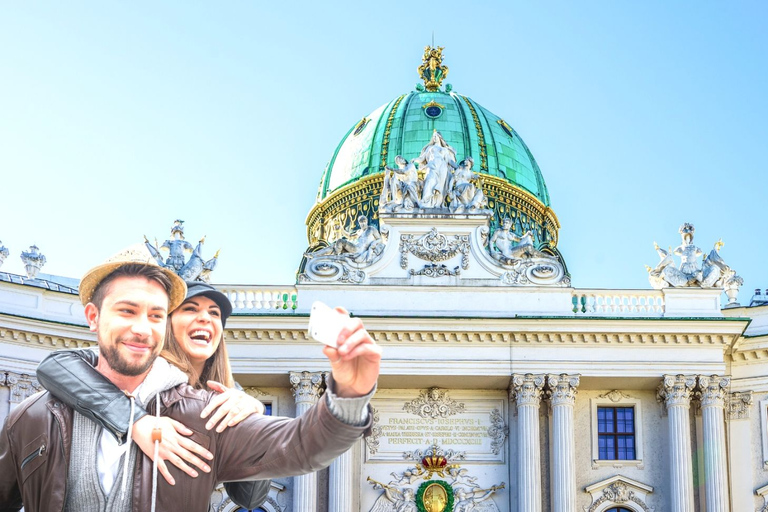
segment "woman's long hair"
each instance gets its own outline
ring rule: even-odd
[[[221,383],[228,387],[234,387],[234,383],[225,342],[222,328],[221,339],[216,350],[206,361],[202,373],[198,376],[188,356],[183,350],[173,334],[172,320],[168,320],[164,347],[160,355],[170,363],[182,370],[189,378],[189,384],[197,389],[205,389],[207,380],[213,380]]]

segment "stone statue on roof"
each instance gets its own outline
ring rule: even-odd
[[[448,189],[449,208],[450,212],[455,214],[476,211],[483,209],[487,204],[487,200],[481,188],[475,184],[479,183],[480,175],[471,171],[474,161],[472,157],[467,157],[459,163],[459,165],[449,180]]]
[[[0,266],[3,266],[2,265],[9,254],[9,250],[3,245],[1,241],[0,242]]]
[[[335,260],[348,260],[357,263],[372,263],[383,253],[384,247],[379,230],[369,224],[366,216],[362,215],[358,217],[358,223],[359,229],[352,233],[349,238],[344,237],[334,241],[328,246],[312,252],[305,253],[305,256],[310,259],[317,258],[323,258]]]
[[[413,161],[419,165],[419,170],[426,170],[423,187],[421,200],[418,205],[422,208],[439,208],[444,207],[448,192],[448,183],[450,175],[458,166],[456,162],[456,151],[443,138],[439,132],[434,131],[430,142],[423,148],[421,154]]]
[[[145,235],[144,239],[145,245],[159,265],[171,269],[184,279],[190,281],[196,281],[209,282],[211,272],[217,267],[219,251],[215,253],[214,257],[206,261],[202,255],[202,247],[205,241],[205,236],[194,246],[184,239],[184,234],[183,220],[175,220],[171,230],[172,239],[166,240],[159,248],[156,239],[154,244],[150,243]],[[164,262],[161,250],[168,250],[170,254]],[[185,257],[186,252],[192,252],[189,261]]]
[[[509,217],[505,217],[502,221],[502,226],[495,231],[489,242],[489,251],[491,256],[499,262],[505,265],[512,265],[521,260],[535,258],[551,258],[535,248],[533,238],[532,232],[528,231],[520,237],[511,231],[512,222]]]
[[[399,154],[395,159],[397,168],[385,167],[384,183],[380,200],[380,212],[411,212],[419,205],[423,181],[418,178],[418,171],[413,161],[409,162]]]
[[[29,279],[36,279],[37,276],[42,267],[47,261],[45,256],[39,252],[39,248],[35,245],[31,245],[28,251],[22,251],[21,258],[25,266],[25,270]]]
[[[171,239],[166,240],[159,249],[165,249],[169,251],[169,255],[165,263],[169,268],[173,268],[178,273],[184,265],[185,261],[185,252],[189,252],[193,251],[193,247],[191,243],[187,242],[184,238],[184,221],[177,219],[171,229]]]
[[[695,228],[691,223],[684,223],[679,230],[682,240],[682,244],[673,250],[665,250],[654,243],[655,248],[660,258],[659,263],[653,268],[645,266],[649,273],[649,281],[654,288],[659,289],[670,287],[686,287],[719,288],[734,290],[738,291],[738,287],[744,282],[725,262],[718,253],[724,244],[721,240],[715,243],[714,248],[707,255],[699,248],[693,244]],[[673,256],[678,256],[682,262],[676,268]],[[731,303],[736,301],[732,298]]]

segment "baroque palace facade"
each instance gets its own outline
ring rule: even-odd
[[[320,473],[275,481],[263,510],[271,512],[434,512],[501,511],[531,512],[768,511],[768,299],[758,291],[748,307],[735,302],[741,280],[719,254],[719,243],[708,253],[693,245],[694,226],[682,225],[680,246],[668,252],[658,247],[659,263],[649,270],[648,290],[573,289],[564,256],[557,250],[559,224],[537,163],[518,133],[502,119],[443,83],[449,69],[442,64],[442,48],[426,48],[419,74],[424,83],[361,118],[343,138],[322,176],[317,199],[307,218],[308,248],[300,264],[296,283],[284,286],[217,285],[235,304],[224,334],[236,378],[245,389],[283,416],[300,415],[322,395],[327,365],[318,345],[307,336],[308,311],[315,300],[347,307],[385,348],[371,435]],[[52,350],[96,346],[95,336],[87,329],[77,294],[78,280],[39,273],[46,260],[35,246],[22,253],[27,276],[0,272],[0,418],[40,388],[34,374],[37,363]],[[195,249],[185,240],[180,220],[162,248],[146,244],[159,259],[167,248],[168,262],[208,280],[216,260],[203,261],[201,243]],[[238,510],[220,490],[211,499],[212,511]],[[0,243],[0,264],[10,254]]]

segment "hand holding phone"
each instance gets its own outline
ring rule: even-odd
[[[339,334],[349,319],[349,316],[341,313],[319,301],[315,301],[312,305],[310,314],[309,327],[309,336],[319,342],[337,349],[337,342]]]

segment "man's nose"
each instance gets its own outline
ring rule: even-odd
[[[132,325],[132,333],[136,336],[143,339],[147,338],[151,335],[152,331],[152,327],[148,317],[145,315],[140,315]]]

